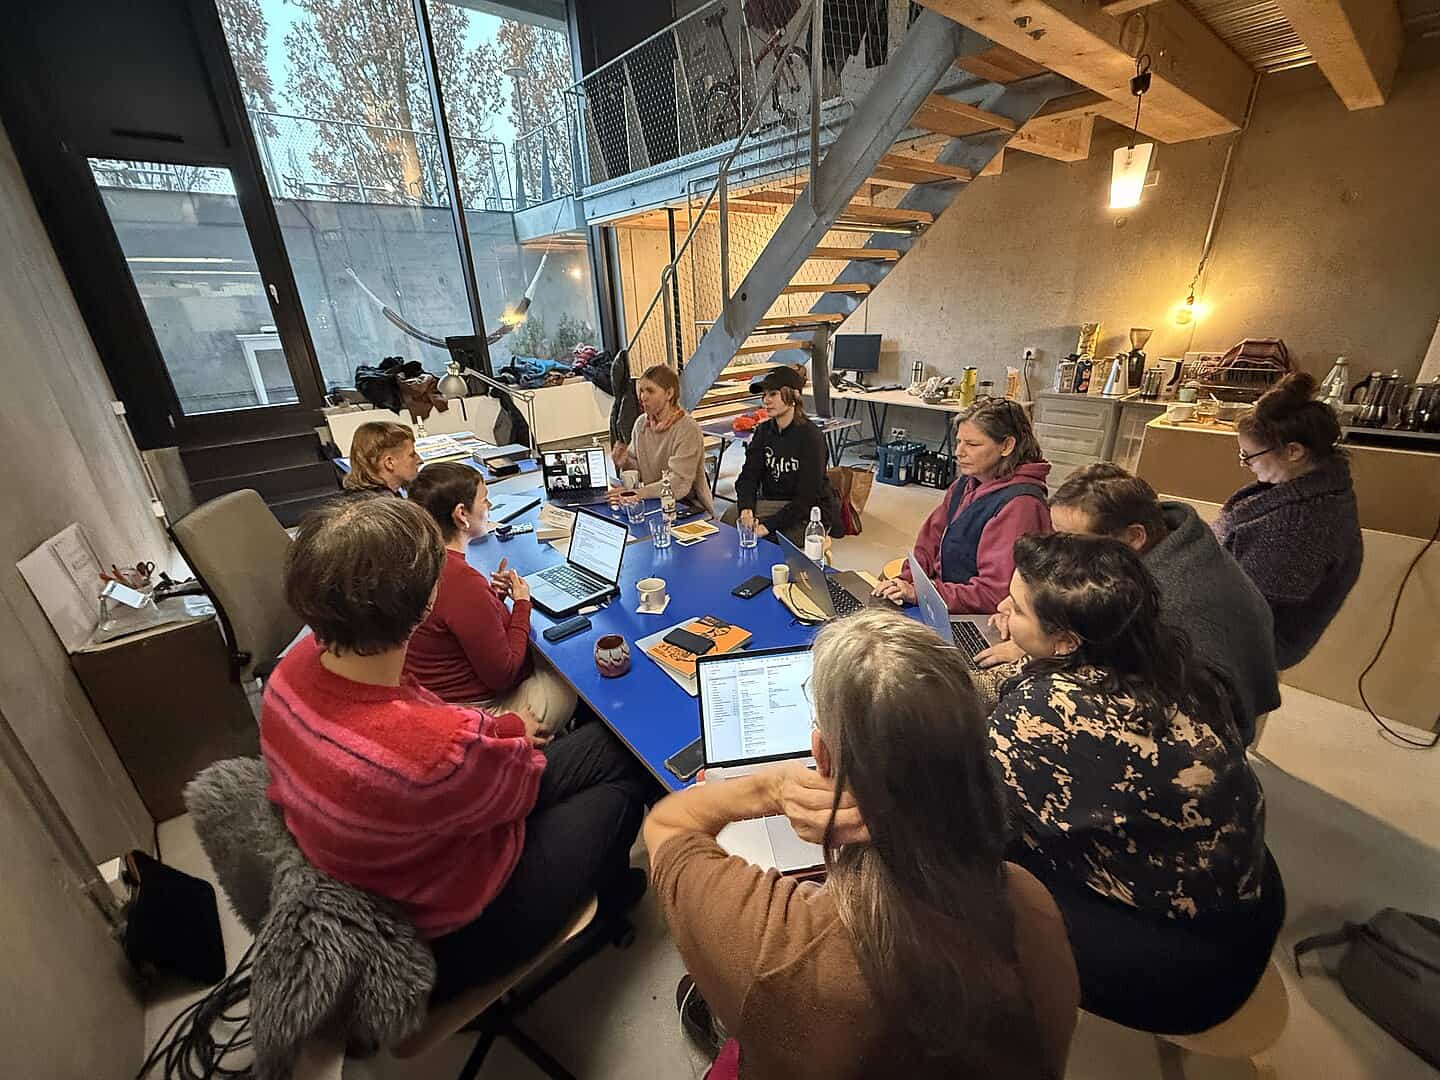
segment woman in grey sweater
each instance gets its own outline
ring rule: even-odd
[[[672,488],[676,499],[688,499],[713,515],[713,502],[704,466],[704,437],[697,422],[678,405],[680,382],[675,372],[663,365],[655,365],[646,370],[636,383],[642,412],[635,421],[628,444],[617,442],[612,449],[612,458],[618,471],[634,470],[639,473],[640,485],[626,494],[636,498],[657,498],[660,494],[663,472],[670,471]]]

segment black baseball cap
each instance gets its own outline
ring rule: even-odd
[[[750,393],[761,393],[780,389],[786,387],[799,391],[803,390],[805,383],[804,375],[794,367],[778,365],[761,378],[752,381],[749,387]]]

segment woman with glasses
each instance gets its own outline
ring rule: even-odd
[[[1273,615],[1277,660],[1282,670],[1296,665],[1310,652],[1340,608],[1359,576],[1364,544],[1348,462],[1339,444],[1341,431],[1333,409],[1313,398],[1316,382],[1308,373],[1291,373],[1237,421],[1240,462],[1254,473],[1258,481],[1239,490],[1226,502],[1214,527],[1223,545],[1246,572],[1269,604]]]
[[[1011,636],[1029,658],[1019,675],[1005,683],[988,732],[1018,834],[1008,853],[1047,886],[1064,914],[1080,978],[1082,1008],[1128,1027],[1165,1034],[1194,1034],[1227,1019],[1249,998],[1264,972],[1284,915],[1283,884],[1264,844],[1264,797],[1230,713],[1227,692],[1194,655],[1187,635],[1162,621],[1158,588],[1137,553],[1118,540],[1056,534],[1024,537],[1016,545],[1016,571],[1004,605]]]
[[[955,452],[959,475],[941,502],[922,525],[914,546],[914,554],[953,614],[994,614],[1006,595],[1014,565],[1011,552],[1016,539],[1025,534],[1051,532],[1046,483],[1050,471],[1024,409],[1012,400],[985,398],[958,415]],[[898,603],[915,604],[916,596],[908,559],[900,577],[882,582],[873,593]]]
[[[810,697],[814,707],[813,770],[795,762],[672,794],[654,807],[643,828],[657,895],[698,994],[730,1036],[709,1076],[839,1080],[862,1077],[1062,1078],[1076,1015],[1076,977],[1059,912],[1032,876],[1003,858],[1005,815],[1002,791],[987,754],[984,718],[960,655],[926,627],[895,612],[869,609],[828,625],[816,638]],[[821,887],[761,869],[725,853],[715,838],[729,822],[780,814],[788,816],[801,838],[824,844],[827,878]]]

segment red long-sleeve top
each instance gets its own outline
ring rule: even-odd
[[[530,600],[517,600],[508,611],[485,577],[467,564],[464,554],[447,549],[436,601],[431,613],[411,637],[404,671],[433,693],[448,702],[471,702],[492,700],[510,691],[520,680],[527,668],[531,606]]]
[[[408,678],[398,688],[358,683],[325,669],[316,639],[307,636],[290,650],[267,682],[260,721],[260,747],[271,776],[267,797],[283,811],[287,828],[310,863],[331,877],[399,902],[424,937],[438,937],[472,922],[508,881],[523,848],[526,818],[535,803],[546,758],[530,746],[521,718],[447,704]]]

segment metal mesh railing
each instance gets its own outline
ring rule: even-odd
[[[795,8],[782,36],[761,51],[775,62],[755,69],[763,78],[747,83],[749,112],[728,138],[734,143],[714,179],[691,184],[684,240],[673,263],[663,271],[658,290],[636,326],[628,346],[639,366],[662,362],[672,365],[693,354],[711,324],[723,317],[727,300],[760,258],[792,204],[803,195],[831,105],[861,98],[908,28],[914,9],[908,0],[827,0]],[[767,320],[803,319],[822,293],[804,289],[832,283],[847,263],[844,259],[812,259],[767,312]],[[730,369],[738,377],[748,368],[769,366],[772,348],[808,347],[810,333],[779,326],[752,335]],[[732,162],[755,143],[767,143],[765,158],[777,166],[739,186],[729,177]],[[711,3],[667,31],[678,44],[696,21],[718,33],[725,23],[705,22],[705,12],[719,17],[726,5]],[[826,243],[838,247],[863,247],[869,233],[832,230]],[[622,139],[626,146],[645,141],[640,116],[630,115]],[[676,141],[683,150],[683,135],[711,130],[701,121],[677,118]],[[594,167],[598,136],[594,110],[587,125]],[[818,40],[812,18],[818,10],[822,21]],[[600,147],[601,167],[608,173],[611,164]],[[748,20],[755,18],[753,4],[740,13]],[[626,94],[635,75],[627,73]],[[778,5],[766,11],[784,14]]]

